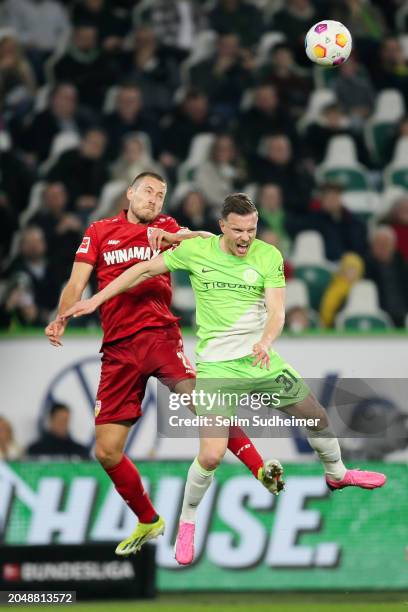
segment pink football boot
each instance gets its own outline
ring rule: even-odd
[[[187,565],[191,564],[194,558],[194,545],[195,523],[184,522],[180,522],[176,543],[175,554],[175,558],[180,565]]]
[[[372,489],[382,487],[385,483],[387,479],[385,475],[379,472],[363,471],[356,469],[346,470],[346,473],[342,480],[336,481],[326,477],[326,483],[331,490],[342,489],[349,486],[355,486],[366,489]]]

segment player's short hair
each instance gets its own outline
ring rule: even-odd
[[[240,215],[247,215],[252,213],[257,212],[257,208],[248,195],[244,193],[234,193],[227,196],[224,201],[221,214],[223,219],[227,219],[227,218],[230,213],[234,213]]]
[[[150,177],[155,179],[161,182],[167,186],[167,182],[160,174],[153,172],[146,171],[141,173],[136,176],[130,186],[133,187],[139,183],[142,179],[146,177]]]
[[[49,412],[49,417],[53,417],[56,413],[62,410],[69,412],[70,412],[70,408],[65,404],[61,402],[54,402],[51,406]]]

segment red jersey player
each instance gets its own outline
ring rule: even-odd
[[[171,294],[170,274],[166,273],[144,281],[141,285],[106,302],[100,310],[103,331],[102,366],[95,407],[96,442],[95,451],[96,457],[113,482],[117,490],[139,519],[135,531],[115,548],[118,555],[128,555],[139,550],[146,541],[164,533],[164,519],[158,515],[143,487],[138,470],[124,453],[125,444],[131,427],[141,415],[141,406],[148,377],[155,376],[176,393],[191,393],[195,386],[195,372],[183,351],[183,344],[177,317],[170,312]],[[58,311],[59,315],[67,310],[80,298],[95,267],[99,291],[126,269],[138,262],[150,259],[172,244],[197,236],[210,236],[209,232],[190,232],[180,227],[172,217],[161,213],[166,192],[166,183],[160,175],[147,172],[137,176],[128,190],[129,209],[112,218],[101,220],[90,225],[76,254],[71,276],[61,295]],[[283,486],[279,479],[283,469],[273,461],[265,464],[249,439],[239,427],[230,429],[229,448],[271,492],[275,493]],[[59,346],[67,322],[58,317],[44,330],[52,345]]]

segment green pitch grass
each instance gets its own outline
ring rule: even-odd
[[[294,594],[274,593],[250,594],[245,593],[239,594],[211,594],[161,595],[157,599],[149,601],[130,601],[126,602],[112,601],[81,603],[70,606],[18,606],[24,610],[42,611],[48,612],[63,608],[75,612],[251,612],[344,612],[348,611],[359,612],[408,612],[408,593],[352,593],[346,592],[333,594],[311,593]],[[9,606],[0,606],[4,609]]]

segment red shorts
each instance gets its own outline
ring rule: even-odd
[[[179,326],[174,324],[164,327],[152,328],[141,331],[129,338],[123,339],[109,345],[104,345],[100,380],[95,407],[95,424],[101,424],[126,420],[135,420],[142,414],[141,407],[148,379],[152,375],[171,388],[176,382],[189,378],[195,378],[195,372],[183,350],[183,343]]]

